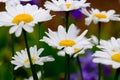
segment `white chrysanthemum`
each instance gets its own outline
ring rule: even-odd
[[[84,37],[88,30],[86,30],[79,36],[77,36],[79,32],[79,31],[74,24],[71,24],[69,28],[68,32],[66,32],[64,27],[60,25],[58,27],[58,32],[55,32],[49,29],[48,30],[49,32],[47,33],[46,31],[46,33],[48,37],[42,37],[44,38],[39,41],[43,41],[47,43],[51,46],[56,48],[60,50],[60,52],[58,52],[58,55],[64,56],[65,54],[66,53],[70,55],[74,55],[76,56],[82,52],[79,52],[87,48],[91,48],[91,45],[89,41]],[[77,54],[74,54],[75,53]]]
[[[75,0],[52,0],[52,2],[48,1],[45,2],[44,6],[48,9],[55,11],[68,11],[77,9],[85,7],[87,7],[91,4],[90,3],[86,3],[86,0],[79,0],[81,1]]]
[[[93,9],[92,7],[91,11],[87,11],[86,9],[82,9],[81,12],[85,15],[89,17],[85,18],[85,24],[88,25],[93,21],[96,25],[98,22],[109,22],[111,20],[119,21],[120,19],[119,17],[120,15],[115,14],[115,10],[104,11],[100,11],[97,9]]]
[[[29,68],[30,66],[29,58],[28,57],[27,50],[25,49],[26,50],[21,50],[21,52],[16,52],[16,55],[13,57],[11,58],[14,59],[10,62],[15,65],[17,66],[14,68],[15,70],[19,68],[20,67],[25,66],[23,67]],[[39,57],[42,52],[44,49],[42,48],[38,50],[37,51],[37,46],[35,45],[34,47],[30,47],[30,51],[31,59],[33,64],[42,65],[44,65],[44,62],[53,61],[54,61],[54,58],[50,57],[51,56]]]
[[[45,10],[41,8],[39,10],[38,6],[34,5],[26,4],[28,5],[22,6],[24,5],[19,5],[15,7],[16,6],[12,7],[6,7],[6,10],[8,11],[1,12],[0,15],[0,25],[3,26],[11,26],[10,30],[9,31],[10,34],[15,33],[16,36],[19,37],[21,35],[22,29],[25,30],[25,31],[30,33],[33,32],[33,28],[36,23],[49,20],[52,19],[52,15],[51,17],[50,12],[49,10]]]
[[[107,65],[112,65],[113,68],[119,68],[120,66],[120,39],[116,39],[113,37],[112,36],[111,40],[105,41],[106,40],[102,40],[101,39],[100,44],[98,47],[103,51],[96,51],[96,53],[92,55],[95,57],[93,58],[93,62],[97,63],[101,63]]]
[[[26,1],[24,2],[28,1],[32,1],[30,0],[0,0],[0,2],[4,2],[6,5],[7,6],[16,6],[20,4],[20,1]]]
[[[41,77],[41,71],[37,72],[38,79],[42,78]],[[23,79],[26,80],[33,80],[33,76],[32,76],[27,79]]]

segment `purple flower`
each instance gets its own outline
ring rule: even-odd
[[[30,1],[26,1],[28,2],[21,1],[21,5],[22,4],[24,5],[28,3],[34,5],[38,5],[39,1],[38,3],[38,0],[32,0]]]
[[[76,80],[77,76],[74,72],[73,74],[70,75],[70,80]]]
[[[79,59],[81,63],[83,74],[84,80],[98,80],[98,69],[97,64],[92,62],[92,58],[93,60],[92,56],[92,52],[91,51],[87,51],[86,56],[80,57]],[[78,80],[80,79],[80,73],[81,74],[78,70],[78,74],[74,75],[76,74],[71,74],[71,80]],[[104,71],[105,75],[106,73],[106,76],[109,76],[110,74],[110,68],[108,66],[104,66],[103,70],[104,68]],[[78,79],[78,78],[79,78],[79,79]]]
[[[81,10],[74,10],[71,12],[71,16],[72,16],[76,19],[80,19],[84,16],[83,15],[80,11]]]
[[[97,64],[93,63],[92,60],[92,52],[91,51],[87,51],[86,56],[82,57],[80,57],[80,62],[81,60],[83,74],[84,80],[97,80],[98,74],[97,68]]]

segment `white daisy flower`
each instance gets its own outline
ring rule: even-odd
[[[101,63],[107,65],[112,65],[113,68],[119,68],[120,66],[120,39],[116,39],[113,37],[112,36],[111,40],[105,41],[106,40],[102,40],[101,39],[100,44],[98,47],[103,51],[96,51],[96,53],[92,55],[95,57],[93,58],[93,62],[97,63]]]
[[[44,38],[39,41],[43,41],[47,43],[49,44],[47,45],[49,45],[56,48],[60,50],[60,52],[58,52],[58,55],[65,56],[65,52],[66,53],[70,55],[74,55],[74,54],[74,53],[78,53],[78,51],[80,55],[80,51],[85,49],[87,48],[91,48],[91,45],[89,41],[84,37],[88,30],[86,30],[79,36],[77,36],[79,32],[79,31],[74,24],[71,24],[69,28],[68,32],[66,32],[64,27],[61,25],[58,26],[58,32],[53,31],[49,29],[48,30],[48,34],[46,31],[46,33],[48,37],[42,37]],[[75,55],[76,57],[78,54]]]
[[[4,2],[6,6],[16,6],[20,4],[20,1],[18,0],[0,0],[0,2]]]
[[[38,23],[39,22],[47,21],[48,20],[52,19],[52,15],[51,17],[50,12],[49,10],[45,10],[41,8],[39,10],[38,6],[34,5],[26,4],[28,5],[19,5],[15,7],[16,6],[12,7],[6,7],[6,10],[8,11],[1,12],[0,15],[0,25],[3,26],[11,26],[10,30],[9,31],[10,35],[11,34],[15,33],[16,37],[19,37],[21,34],[22,30],[26,30],[25,31],[30,33],[34,31],[33,30],[34,25]]]
[[[16,6],[20,4],[20,1],[25,1],[23,2],[32,1],[30,0],[0,0],[0,2],[4,2],[6,5],[7,6]]]
[[[75,0],[52,0],[52,2],[48,1],[45,2],[44,6],[48,9],[55,11],[69,11],[81,8],[86,7],[87,7],[91,4],[90,3],[86,3],[86,0],[79,0],[81,1]]]
[[[19,68],[20,67],[25,66],[23,67],[29,68],[30,66],[29,58],[28,57],[27,50],[25,49],[26,50],[21,50],[21,52],[16,52],[16,55],[13,57],[11,58],[14,59],[10,62],[15,65],[17,66],[14,68],[15,70]],[[44,49],[42,48],[38,50],[37,51],[37,46],[35,45],[34,47],[30,47],[30,51],[31,59],[33,64],[42,65],[44,65],[44,62],[53,61],[54,61],[54,58],[50,57],[51,56],[39,57],[42,52]]]
[[[81,12],[85,15],[89,17],[85,18],[85,23],[86,25],[90,25],[90,24],[92,21],[92,19],[94,23],[97,24],[99,22],[109,22],[110,20],[119,21],[120,21],[119,15],[120,17],[120,15],[115,14],[115,10],[104,11],[100,11],[97,9],[93,9],[93,8],[89,11],[85,10],[87,9],[82,9]]]
[[[41,71],[37,72],[38,79],[42,78],[41,77]],[[34,76],[31,76],[27,79],[23,79],[26,80],[34,80],[33,77]]]

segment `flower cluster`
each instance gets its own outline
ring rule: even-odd
[[[87,80],[93,79],[96,80],[102,76],[94,77],[97,76],[100,70],[96,71],[97,64],[94,64],[97,63],[107,65],[112,65],[112,67],[116,69],[120,68],[120,38],[117,39],[113,37],[112,36],[110,40],[101,40],[101,23],[104,22],[106,23],[110,21],[120,21],[120,16],[119,14],[115,14],[115,10],[101,11],[97,9],[90,8],[90,4],[89,2],[88,4],[86,0],[57,0],[45,1],[45,3],[43,6],[46,8],[38,7],[37,5],[33,5],[28,2],[32,0],[0,0],[0,2],[6,3],[5,4],[5,11],[1,11],[0,14],[0,26],[2,27],[6,27],[10,28],[9,30],[9,34],[15,35],[17,38],[21,36],[23,32],[24,36],[24,40],[26,45],[26,47],[24,50],[18,51],[12,56],[11,64],[15,65],[14,70],[16,70],[21,67],[30,68],[33,75],[33,76],[24,80],[38,80],[38,78],[43,78],[44,71],[42,71],[37,74],[34,66],[43,66],[45,62],[55,61],[56,60],[52,56],[48,56],[42,57],[41,54],[43,52],[44,48],[37,48],[37,44],[34,46],[29,48],[28,43],[27,36],[27,32],[30,33],[34,32],[34,28],[36,24],[41,24],[39,23],[45,22],[49,20],[52,20],[55,16],[50,14],[51,11],[65,12],[66,16],[65,26],[61,25],[58,25],[58,27],[57,31],[53,31],[52,29],[48,28],[48,32],[45,32],[46,35],[42,36],[42,39],[39,39],[38,41],[47,43],[50,46],[57,49],[58,50],[57,55],[66,58],[67,66],[66,70],[65,75],[66,80],[70,80],[70,69],[70,62],[73,57],[79,61],[82,61],[82,66],[83,74],[84,74],[82,77],[82,71],[80,71],[81,76],[81,80],[83,80],[84,76]],[[89,32],[87,29],[83,31],[80,30],[82,29],[78,29],[76,25],[73,23],[69,25],[69,13],[74,10],[79,10],[82,14],[86,16],[85,21],[85,25],[89,26],[93,20],[94,25],[95,24],[99,24],[98,29],[98,37],[92,36],[88,39],[85,35]],[[92,54],[86,53],[86,50],[91,49],[92,51],[93,46],[95,46],[99,49],[96,49],[94,53]],[[92,68],[94,68],[95,72],[89,71],[89,70],[88,66]],[[87,54],[87,57],[83,58],[78,56],[82,55],[81,54],[85,55]],[[24,6],[21,2],[27,2]],[[81,63],[78,63],[81,69]],[[13,50],[14,46],[12,43],[12,48]],[[89,75],[93,73],[94,75],[89,76]],[[38,36],[41,33],[39,32]],[[14,49],[13,52],[11,53],[14,53]],[[92,60],[94,63],[91,62]],[[100,67],[99,64],[98,67]],[[86,76],[88,76],[90,77],[86,77]],[[101,80],[103,79],[98,79]]]
[[[58,26],[58,32],[54,32],[49,29],[48,28],[49,32],[47,33],[46,31],[46,33],[48,37],[42,37],[44,38],[40,40],[43,41],[49,44],[49,45],[54,47],[60,50],[58,53],[58,55],[65,56],[65,53],[70,55],[71,56],[73,55],[75,57],[79,54],[84,53],[84,50],[88,48],[91,48],[92,47],[90,41],[86,38],[84,37],[88,30],[86,30],[79,36],[77,36],[79,32],[79,31],[74,24],[71,24],[69,28],[68,32],[66,32],[64,27],[61,25]]]
[[[22,6],[24,5],[19,5],[14,7],[12,6],[6,6],[6,11],[4,11],[0,13],[0,17],[4,19],[1,19],[0,22],[1,22],[0,25],[3,26],[9,26],[10,28],[9,33],[11,34],[15,33],[15,34],[18,38],[21,34],[22,30],[24,30],[28,32],[33,32],[33,28],[36,23],[46,21],[52,19],[52,15],[51,17],[50,12],[51,11],[40,8],[37,7],[39,6],[34,5],[26,4],[28,5]]]
[[[103,51],[96,51],[96,53],[92,55],[96,58],[93,59],[93,62],[100,63],[108,65],[112,65],[113,68],[119,68],[120,66],[120,62],[119,57],[120,59],[120,52],[119,54],[120,50],[120,45],[119,47],[120,43],[120,39],[115,39],[113,36],[110,40],[106,41],[107,40],[102,40],[100,41],[100,45],[98,45],[98,49],[99,48]]]
[[[85,23],[86,25],[90,25],[90,24],[92,21],[92,19],[95,24],[99,23],[97,22],[109,22],[111,20],[120,21],[119,15],[117,14],[115,14],[115,10],[104,11],[100,11],[97,9],[93,9],[93,8],[89,11],[85,10],[87,9],[82,9],[81,12],[85,15],[89,17],[85,18]]]
[[[48,1],[45,2],[44,6],[48,9],[54,11],[69,11],[81,8],[84,8],[90,6],[90,3],[86,3],[86,0],[79,0],[81,1],[75,0],[52,0],[52,2]]]
[[[30,63],[29,59],[27,55],[27,50],[25,49],[26,50],[21,50],[21,52],[16,52],[16,54],[13,58],[12,56],[13,60],[10,62],[15,65],[16,65],[15,70],[19,68],[20,67],[25,66],[23,67],[29,68],[30,67]],[[30,53],[32,61],[33,64],[42,65],[44,65],[44,62],[53,61],[54,61],[54,58],[47,56],[43,57],[39,57],[42,52],[44,49],[42,48],[38,50],[37,51],[37,46],[35,45],[34,47],[30,47]]]

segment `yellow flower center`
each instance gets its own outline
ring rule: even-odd
[[[13,23],[18,24],[22,21],[25,23],[29,23],[29,22],[33,21],[33,17],[29,14],[18,14],[17,17],[16,15],[12,21]]]
[[[66,5],[66,9],[67,7],[69,9],[71,6],[71,4],[67,3]]]
[[[36,59],[33,57],[31,58],[32,62],[33,63],[34,63]],[[29,59],[27,59],[23,62],[28,63],[30,62]]]
[[[63,40],[59,42],[59,45],[62,46],[68,47],[72,46],[76,44],[75,41],[71,40]]]
[[[120,53],[117,53],[113,55],[112,54],[111,58],[113,61],[120,62]]]
[[[80,51],[80,48],[74,48],[74,53],[76,53]]]
[[[95,14],[92,16],[99,18],[97,19],[102,19],[103,18],[104,19],[108,17],[106,15],[102,13],[97,13],[99,14]]]

